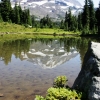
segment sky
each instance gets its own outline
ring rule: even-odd
[[[94,7],[98,7],[98,5],[100,1],[100,0],[93,0],[94,6]],[[85,3],[83,2],[86,0],[76,0],[78,1],[84,6]],[[0,0],[0,1],[1,1],[2,0]]]
[[[98,7],[99,2],[100,0],[93,0],[94,6],[94,7]],[[78,1],[83,5],[84,5],[84,1],[86,0],[76,0]]]

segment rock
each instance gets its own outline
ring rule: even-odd
[[[9,32],[6,32],[6,34],[9,34]]]
[[[80,72],[73,85],[74,90],[75,89],[79,89],[81,91],[85,92],[87,94],[87,98],[90,100],[100,100],[100,43],[92,42],[90,42],[88,46],[88,49],[85,55],[84,60],[82,66],[82,68]]]
[[[4,97],[4,95],[0,93],[0,97]]]

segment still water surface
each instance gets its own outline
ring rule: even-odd
[[[68,79],[68,85],[71,87],[76,78],[78,74],[81,69],[81,66],[84,55],[87,49],[88,43],[91,39],[81,38],[76,38],[78,39],[72,38],[66,38],[64,39],[60,39],[56,40],[48,39],[21,40],[12,41],[3,43],[0,44],[0,93],[4,94],[4,97],[0,97],[0,100],[34,100],[35,96],[37,94],[45,96],[46,92],[47,89],[52,86],[54,78],[57,76],[62,75],[66,75]],[[92,41],[97,41],[97,39],[96,39]]]

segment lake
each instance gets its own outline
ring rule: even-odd
[[[73,38],[45,39],[32,39],[18,40],[1,43],[0,44],[0,94],[1,92],[4,96],[5,97],[0,97],[0,100],[34,100],[35,96],[36,95],[40,95],[45,96],[47,89],[53,85],[53,80],[58,76],[62,75],[66,75],[68,79],[68,85],[71,87],[81,69],[82,64],[84,56],[87,50],[88,44],[91,40],[94,41],[99,41],[99,39],[83,38],[79,38]]]

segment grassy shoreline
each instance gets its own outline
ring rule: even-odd
[[[40,38],[45,39],[54,39],[65,38],[70,37],[68,38],[74,37],[75,39],[75,36],[71,35],[64,36],[62,35],[58,36],[60,35],[55,36],[51,35],[42,35],[38,34],[40,35],[26,34],[3,34],[5,35],[0,35],[0,41],[1,43],[9,41],[14,41],[19,39],[23,40],[24,39],[42,39]],[[77,39],[79,36],[76,36]]]
[[[55,38],[54,39],[58,38],[69,37],[74,37],[72,36],[77,37],[81,36],[80,35],[79,31],[75,32],[63,31],[65,30],[54,28],[55,29],[45,28],[41,29],[43,28],[29,28],[28,26],[28,28],[24,26],[15,24],[13,23],[4,22],[0,22],[0,42],[11,41],[13,41],[19,39],[23,39],[38,38],[53,38],[51,39]]]
[[[5,22],[1,22],[0,25],[0,34],[7,34],[8,33],[13,34],[17,33],[18,34],[25,34],[23,33],[27,34],[31,33],[29,34],[49,34],[47,35],[52,34],[53,35],[55,33],[60,35],[63,34],[75,34],[79,35],[80,33],[78,30],[77,32],[71,31],[64,31],[63,29],[53,28],[54,29],[46,28],[29,28],[28,26],[28,28],[24,26],[11,23]]]

